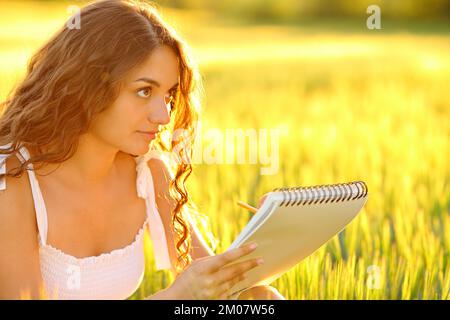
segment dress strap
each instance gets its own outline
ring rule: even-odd
[[[37,224],[38,228],[41,245],[45,245],[46,244],[48,224],[47,217],[47,213],[42,193],[39,186],[39,182],[37,181],[32,162],[27,167],[28,175],[32,191],[32,194],[35,208]],[[19,150],[19,159],[23,164],[26,160],[30,159],[30,155],[28,151],[24,145]]]
[[[150,150],[147,154],[135,157],[137,174],[137,190],[138,196],[145,199],[147,211],[148,225],[149,230],[152,241],[157,270],[167,269],[171,269],[171,264],[166,236],[164,226],[158,210],[156,206],[156,202],[152,174],[147,162],[152,158],[161,158],[157,150]]]
[[[0,154],[0,173],[2,174],[6,174],[6,161],[10,154]],[[5,190],[6,190],[6,177],[2,177],[1,179],[0,177],[0,191]],[[11,143],[8,144],[0,146],[0,149],[8,149],[11,145]]]

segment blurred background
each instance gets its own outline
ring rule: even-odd
[[[189,182],[191,196],[201,212],[208,217],[200,227],[217,253],[224,252],[252,215],[234,204],[238,199],[256,205],[260,196],[276,187],[326,184],[363,180],[369,187],[369,200],[357,218],[343,231],[273,284],[287,299],[450,299],[450,161],[450,105],[449,98],[450,68],[450,2],[442,0],[423,1],[405,0],[388,1],[262,0],[165,0],[157,1],[162,15],[188,43],[200,68],[205,88],[202,118],[203,129],[278,129],[283,131],[279,147],[279,169],[274,175],[260,175],[261,164],[197,164]],[[85,1],[0,1],[0,100],[5,96],[23,76],[28,59],[70,16],[68,5],[84,6]],[[130,299],[138,299],[164,288],[173,280],[168,273],[154,270],[151,246],[147,246],[147,268],[143,284]],[[381,9],[381,29],[370,30],[365,23],[370,15],[366,10],[373,3]],[[205,145],[215,142],[203,137]],[[207,236],[211,230],[216,241]],[[257,141],[261,148],[264,141]]]

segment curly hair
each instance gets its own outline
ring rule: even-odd
[[[4,145],[8,144],[10,148],[0,149],[0,154],[16,154],[22,145],[34,151],[32,157],[18,167],[13,168],[4,174],[0,174],[0,179],[6,176],[20,177],[31,162],[35,170],[48,163],[61,163],[73,156],[77,149],[80,135],[88,132],[94,117],[110,106],[118,96],[128,71],[144,61],[157,46],[166,45],[173,49],[178,57],[180,74],[180,86],[172,103],[171,122],[163,128],[166,133],[172,133],[180,129],[195,138],[195,123],[198,119],[202,87],[197,68],[190,57],[188,46],[160,16],[155,4],[128,0],[106,0],[91,3],[80,10],[81,29],[70,29],[67,23],[33,55],[29,62],[24,79],[14,88],[0,105],[3,114],[0,118],[0,143]],[[178,258],[175,268],[178,274],[192,262],[190,254],[191,245],[190,228],[187,217],[183,213],[191,201],[185,183],[192,171],[191,161],[193,140],[188,139],[180,152],[184,159],[189,159],[168,167],[175,176],[170,182],[170,193],[177,203],[171,215]],[[163,136],[159,135],[154,141],[154,147],[166,152],[171,152],[179,142],[172,139],[164,140]]]

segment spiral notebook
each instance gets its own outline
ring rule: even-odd
[[[233,249],[254,241],[258,243],[257,249],[252,253],[241,258],[237,261],[246,260],[250,258],[263,257],[265,263],[247,272],[247,278],[233,286],[230,292],[236,293],[256,285],[268,285],[310,255],[347,226],[360,211],[367,201],[368,195],[367,185],[362,181],[355,182],[301,187],[283,188],[278,188],[268,193],[267,198],[242,231],[228,249]]]

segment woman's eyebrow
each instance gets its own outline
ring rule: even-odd
[[[137,82],[140,81],[146,82],[155,86],[159,88],[161,86],[160,83],[153,79],[147,78],[148,77],[144,77],[142,78],[137,79],[133,82]],[[178,82],[172,86],[171,89],[173,89],[179,85],[179,82]]]

